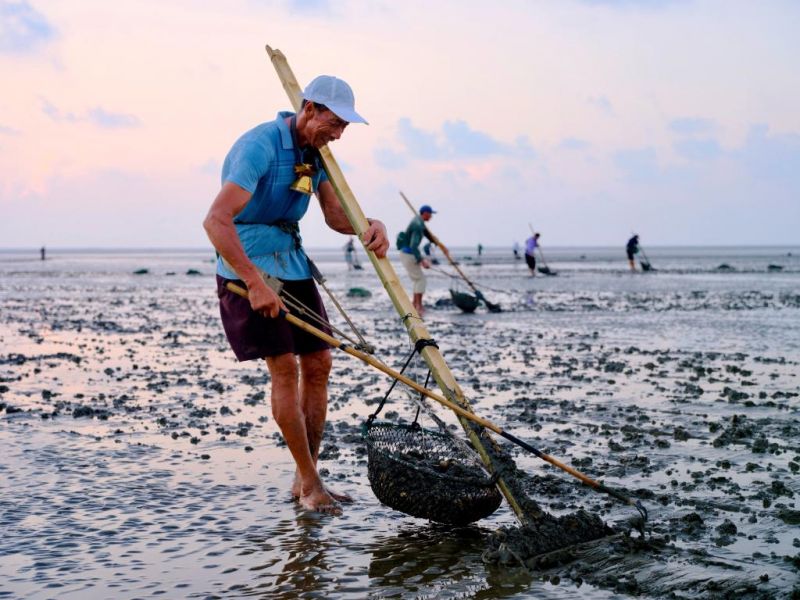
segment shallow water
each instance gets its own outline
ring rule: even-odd
[[[800,430],[800,248],[762,249],[647,249],[656,272],[631,274],[616,249],[548,249],[548,264],[559,276],[530,278],[525,267],[500,250],[490,250],[480,260],[458,251],[464,269],[505,312],[466,314],[433,303],[448,299],[449,277],[431,272],[427,324],[476,412],[589,475],[637,494],[651,511],[651,536],[665,545],[634,549],[611,545],[579,555],[572,564],[543,571],[486,563],[480,558],[499,528],[517,524],[507,505],[472,527],[452,528],[405,516],[379,504],[370,491],[358,427],[390,384],[385,377],[341,353],[334,353],[329,426],[320,463],[330,482],[358,499],[339,519],[305,514],[288,496],[294,467],[269,413],[268,379],[262,365],[234,363],[218,323],[210,252],[51,253],[47,262],[16,252],[0,256],[0,597],[47,598],[223,597],[448,598],[610,598],[630,595],[692,597],[790,597],[798,585]],[[363,271],[347,273],[337,251],[315,251],[314,257],[386,363],[399,367],[409,349],[402,326],[367,262]],[[536,499],[555,515],[586,507],[612,524],[623,523],[632,512],[512,446],[516,463],[531,476]],[[396,391],[388,408],[407,422],[414,414],[403,392]],[[373,291],[370,299],[343,298],[351,286]],[[434,410],[450,424],[456,421],[443,409]],[[785,267],[768,273],[770,263]]]

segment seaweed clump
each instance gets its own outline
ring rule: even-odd
[[[547,512],[527,493],[526,484],[528,477],[517,468],[512,458],[498,446],[490,443],[487,447],[492,459],[492,464],[517,501],[523,514],[523,524],[518,527],[502,527],[487,540],[489,546],[483,554],[484,563],[507,565],[517,564],[532,569],[541,568],[554,563],[558,564],[572,560],[571,550],[581,544],[614,535],[615,531],[604,523],[598,516],[582,509],[572,513],[558,517]]]
[[[495,532],[488,541],[490,547],[482,554],[485,562],[507,566],[515,564],[532,569],[538,569],[568,562],[574,558],[573,550],[582,544],[615,534],[598,516],[579,509],[574,513],[558,517],[546,513],[537,521],[532,521],[520,527],[504,527]]]

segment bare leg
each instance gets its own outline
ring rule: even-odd
[[[635,264],[633,259],[629,259],[629,264],[631,272],[632,271],[636,271],[636,269]]]
[[[340,515],[341,510],[331,495],[325,490],[316,468],[315,459],[311,452],[305,414],[301,406],[298,384],[298,371],[297,362],[293,354],[287,354],[266,358],[272,381],[271,392],[272,412],[296,464],[297,469],[296,476],[299,481],[299,498],[302,505],[308,509]]]
[[[413,299],[412,303],[415,309],[421,317],[424,313],[424,309],[422,300],[423,294],[421,293],[413,293]]]
[[[319,454],[326,420],[328,398],[327,385],[332,362],[330,349],[300,356],[300,403],[306,418],[306,424],[309,448],[316,465]],[[334,499],[341,502],[352,502],[353,500],[350,496],[344,493],[338,493],[325,486],[325,488]]]

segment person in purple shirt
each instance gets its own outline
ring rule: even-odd
[[[536,270],[536,264],[535,251],[538,246],[538,240],[541,235],[537,232],[526,240],[526,246],[525,257],[526,263],[531,272],[531,276],[535,276]]]

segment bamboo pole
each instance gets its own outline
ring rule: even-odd
[[[391,300],[397,311],[402,318],[412,342],[431,339],[430,334],[412,304],[388,258],[380,258],[363,246]],[[370,226],[330,149],[325,144],[319,150],[326,173],[352,226],[362,243],[361,236]],[[436,382],[446,398],[467,411],[473,411],[438,349],[433,346],[426,346],[419,352],[430,369]],[[302,99],[302,91],[283,53],[267,45],[266,50],[295,111],[299,111]],[[489,470],[494,472],[492,461],[481,439],[465,417],[459,415],[459,420],[471,443]],[[497,485],[519,520],[524,523],[526,517],[519,503],[501,477]]]

